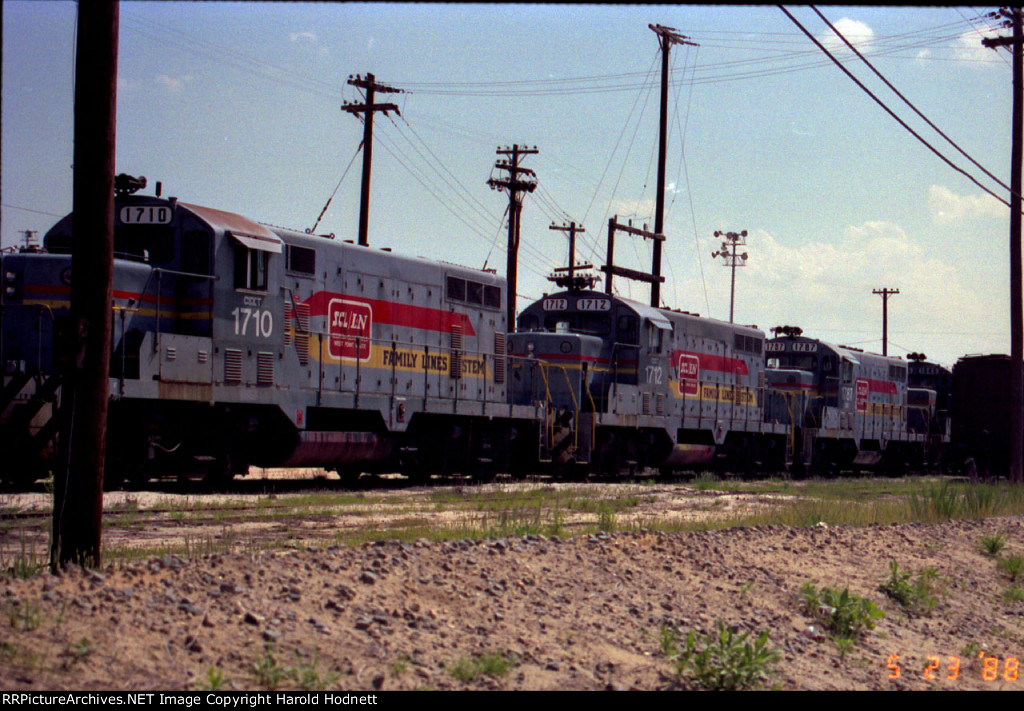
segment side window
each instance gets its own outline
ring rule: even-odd
[[[853,369],[852,364],[848,361],[844,360],[841,365],[842,375],[842,380],[845,382],[851,382],[853,377]]]
[[[619,342],[632,345],[639,345],[637,322],[636,316],[627,314],[619,317],[617,324],[618,336]]]
[[[235,288],[262,291],[267,291],[267,275],[268,253],[261,250],[255,250],[236,244],[235,251]]]
[[[649,332],[648,337],[648,347],[651,352],[656,353],[660,353],[662,350],[662,344],[663,334],[662,330],[653,324],[649,324],[648,327]]]
[[[448,300],[464,301],[466,298],[466,281],[460,278],[449,276],[447,279],[447,296]]]
[[[501,307],[501,290],[499,287],[491,285],[484,285],[484,306],[497,309]]]
[[[316,252],[314,249],[292,245],[287,245],[286,252],[286,270],[287,272],[305,276],[315,276]]]

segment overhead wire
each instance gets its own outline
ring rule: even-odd
[[[811,8],[833,32],[845,43],[848,48],[872,70],[877,77],[923,120],[945,140],[987,176],[1013,195],[1012,189],[994,175],[972,157],[950,138],[929,119],[876,69],[872,63],[858,51],[856,47],[840,32],[834,26],[815,6],[811,5]]]
[[[341,185],[362,149],[364,143],[360,142],[349,163],[345,169],[334,190],[331,194],[312,227],[307,232],[314,233]]]
[[[956,171],[965,177],[988,194],[992,196],[1008,207],[1008,201],[994,193],[966,171],[955,164],[940,152],[898,116],[845,67],[790,13],[782,5],[778,5],[779,9],[810,38],[820,50],[826,54],[841,70],[899,124],[941,160]]]

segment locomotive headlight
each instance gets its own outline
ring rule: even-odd
[[[7,283],[11,283],[15,282],[18,276],[16,272],[8,271],[4,273],[4,278]]]
[[[14,298],[18,295],[18,291],[16,287],[12,285],[8,285],[4,290],[5,296],[10,298]]]

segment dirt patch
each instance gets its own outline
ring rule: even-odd
[[[662,629],[713,633],[720,619],[741,633],[767,631],[778,656],[768,683],[786,689],[1020,689],[1014,666],[1024,647],[1024,604],[1003,595],[1010,584],[993,559],[980,551],[982,536],[1005,535],[1004,558],[1024,554],[1024,521],[1015,517],[943,524],[853,528],[758,527],[687,534],[597,532],[569,539],[534,534],[477,541],[387,541],[359,546],[297,547],[257,553],[219,553],[191,561],[172,554],[112,565],[96,572],[76,570],[0,580],[0,686],[3,690],[260,688],[405,689],[666,689],[693,685],[677,676],[658,645]],[[874,602],[886,614],[852,646],[842,650],[802,606],[802,585],[843,587]],[[644,487],[644,498],[628,515],[646,516],[687,515],[720,499],[714,509],[766,505],[763,501],[657,485]],[[910,612],[881,591],[892,559],[905,571],[935,570],[938,586],[934,608]],[[409,489],[385,496],[409,497]]]

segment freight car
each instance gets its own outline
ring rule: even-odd
[[[516,422],[537,419],[534,407],[510,403],[506,393],[505,281],[494,273],[394,254],[325,237],[262,225],[233,213],[121,190],[115,198],[115,263],[107,486],[166,472],[203,472],[214,480],[246,472],[249,465],[333,468],[343,474],[397,468],[419,477],[433,469],[483,475],[508,458]],[[5,481],[34,480],[51,468],[62,362],[57,347],[68,320],[73,243],[70,214],[44,235],[45,253],[4,255],[0,345],[4,367],[0,442],[6,463],[0,474]]]
[[[952,370],[951,415],[951,443],[944,457],[945,463],[951,470],[985,476],[1009,471],[1010,413],[1010,356],[994,354],[989,355],[968,355],[959,359]]]

